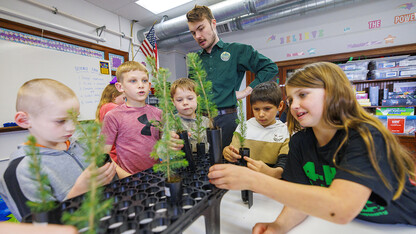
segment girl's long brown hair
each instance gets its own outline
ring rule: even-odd
[[[323,119],[329,126],[345,130],[346,135],[337,149],[333,157],[334,165],[338,168],[336,156],[340,149],[346,142],[348,138],[348,130],[353,129],[357,131],[364,140],[368,153],[369,160],[387,188],[393,189],[391,185],[383,174],[378,164],[375,152],[375,147],[373,138],[366,124],[368,124],[376,128],[382,135],[386,144],[387,157],[395,177],[398,182],[398,187],[394,195],[393,199],[397,199],[401,194],[405,186],[407,177],[415,179],[415,160],[412,156],[399,142],[396,136],[386,129],[380,121],[368,113],[357,101],[349,80],[341,68],[334,64],[326,62],[318,62],[306,66],[296,71],[286,82],[286,86],[296,87],[319,88],[324,88],[326,96],[323,113]],[[291,134],[302,129],[302,127],[299,123],[288,110],[287,120],[288,128]],[[350,171],[355,174],[361,174],[359,173]]]
[[[95,117],[96,117],[96,122],[100,122],[100,110],[101,108],[104,104],[113,102],[115,98],[122,94],[122,93],[117,90],[114,84],[108,84],[103,91],[101,97],[99,104],[98,104]]]

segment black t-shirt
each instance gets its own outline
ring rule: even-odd
[[[385,143],[384,139],[378,130],[370,126],[369,128],[373,137],[376,150],[376,156],[381,170],[388,181],[392,185],[393,190],[388,189],[372,166],[368,157],[368,152],[361,136],[354,130],[350,130],[347,142],[338,153],[337,158],[337,164],[343,168],[361,173],[360,175],[355,175],[344,170],[340,169],[336,169],[333,163],[333,155],[346,134],[344,130],[338,130],[334,136],[328,144],[322,147],[318,146],[317,140],[311,128],[296,133],[291,139],[289,145],[289,153],[284,172],[282,176],[284,180],[302,184],[309,184],[320,186],[329,187],[333,179],[343,179],[355,182],[363,185],[371,189],[372,193],[367,203],[357,218],[378,223],[400,223],[416,225],[416,187],[407,179],[405,189],[399,198],[393,201],[393,195],[397,188],[397,183],[387,159]],[[362,174],[368,175],[363,177]]]

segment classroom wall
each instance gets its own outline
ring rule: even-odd
[[[416,12],[416,0],[363,0],[348,4],[342,7],[332,8],[315,12],[298,15],[260,25],[245,31],[220,34],[221,38],[226,42],[239,42],[251,45],[260,52],[275,61],[282,61],[312,57],[324,55],[401,45],[415,43],[416,33],[416,21],[395,22],[395,17]],[[193,50],[199,49],[195,41],[176,46],[191,46]],[[370,21],[376,22],[370,27]],[[379,19],[380,25],[376,24]]]
[[[48,6],[53,6],[65,12],[100,25],[106,25],[106,27],[115,31],[123,32],[128,36],[130,33],[130,24],[129,20],[102,9],[82,0],[60,1],[62,0],[35,0]],[[58,14],[56,15],[51,12],[33,5],[25,1],[19,0],[0,0],[0,8],[7,9],[46,21],[50,22],[80,31],[95,34],[95,28],[73,20]],[[4,169],[9,160],[2,160],[8,158],[11,152],[15,150],[17,145],[25,141],[28,131],[13,132],[0,133],[0,172]],[[118,36],[105,32],[101,35],[108,41],[98,43],[98,44],[124,51],[130,51],[130,40],[124,39]],[[96,43],[96,41],[72,34],[36,24],[0,13],[0,17],[6,19],[17,22],[55,32],[83,40]],[[135,30],[141,30],[143,29],[139,24],[134,24]],[[1,100],[6,101],[15,102],[15,97],[10,96],[10,100]],[[1,77],[2,84],[5,84],[5,77]],[[139,53],[137,58],[142,59]]]
[[[130,35],[130,21],[122,17],[91,4],[82,0],[60,1],[62,0],[37,0],[35,1],[50,7],[56,7],[57,9],[98,25],[104,25],[109,29],[119,32],[123,32],[127,35]],[[21,13],[25,15],[33,17],[59,25],[83,32],[90,33],[94,35],[97,35],[94,27],[59,14],[53,14],[52,12],[34,5],[24,0],[2,0],[0,3],[0,7]],[[101,36],[106,39],[106,42],[99,42],[98,44],[125,51],[130,50],[130,40],[121,37],[104,31]],[[23,20],[0,13],[0,17],[21,23],[55,32],[87,41],[97,43],[96,41],[73,34],[44,26],[39,26],[38,24]],[[143,29],[140,25],[136,24],[134,26],[139,30]]]

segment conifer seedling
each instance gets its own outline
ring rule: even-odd
[[[202,140],[203,134],[204,131],[205,133],[206,128],[207,127],[203,126],[203,115],[201,107],[202,98],[203,97],[199,96],[197,98],[197,106],[198,104],[196,111],[196,117],[195,121],[196,129],[191,129],[195,132],[196,136],[197,143],[200,144]]]
[[[236,122],[239,126],[240,133],[236,132],[233,133],[233,134],[238,136],[240,144],[240,148],[244,148],[245,144],[246,137],[247,133],[247,127],[243,110],[243,103],[241,99],[237,101],[238,117],[236,120]]]
[[[111,209],[113,201],[113,199],[104,200],[102,195],[104,189],[97,184],[98,169],[97,165],[101,165],[105,159],[104,154],[104,147],[105,143],[104,136],[100,134],[101,126],[98,122],[92,121],[85,123],[81,123],[77,121],[77,115],[74,111],[70,110],[69,113],[72,120],[76,125],[77,130],[80,132],[80,136],[78,140],[86,146],[85,154],[87,162],[90,162],[90,170],[89,191],[84,195],[85,197],[81,206],[73,213],[64,213],[62,219],[65,224],[74,225],[79,229],[87,229],[85,233],[98,233],[99,219]]]
[[[29,165],[29,169],[32,174],[35,178],[38,185],[37,188],[37,192],[39,196],[40,200],[39,202],[31,201],[27,201],[26,205],[27,204],[31,210],[32,213],[40,213],[50,211],[57,206],[57,201],[50,200],[52,196],[52,190],[51,192],[50,182],[47,175],[46,175],[41,172],[41,158],[39,154],[39,150],[36,145],[36,138],[32,135],[28,135],[28,149],[26,152],[30,158]]]
[[[181,168],[188,166],[188,161],[184,159],[185,155],[183,151],[174,151],[169,145],[171,141],[171,133],[177,127],[176,116],[173,114],[175,109],[170,96],[170,88],[167,80],[170,75],[168,69],[162,68],[156,69],[154,58],[148,57],[147,60],[148,64],[153,68],[151,73],[153,77],[152,82],[154,84],[155,94],[159,101],[158,106],[162,111],[162,126],[160,126],[162,133],[161,139],[157,141],[151,154],[153,158],[162,160],[161,162],[154,165],[152,169],[156,172],[162,172],[167,179],[168,182],[174,182],[175,176],[175,170]]]
[[[202,61],[196,53],[187,53],[187,63],[189,70],[190,78],[196,82],[196,91],[199,95],[198,105],[198,109],[200,109],[200,115],[204,112],[206,113],[209,120],[209,128],[213,129],[213,119],[218,115],[218,111],[215,104],[212,100],[213,95],[212,92],[212,82],[206,79],[207,74],[202,65]],[[198,116],[198,110],[197,113]]]

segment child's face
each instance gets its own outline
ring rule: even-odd
[[[197,107],[197,97],[195,92],[189,90],[185,90],[181,88],[177,88],[173,98],[173,103],[175,106],[178,112],[178,114],[184,118],[190,119],[195,118],[195,111]]]
[[[127,105],[134,107],[142,107],[145,105],[145,101],[149,93],[150,87],[150,83],[148,78],[145,72],[137,70],[131,71],[123,74],[123,81],[120,83],[116,83],[116,86],[119,91],[124,93],[127,99]]]
[[[125,99],[125,95],[123,92],[122,94],[118,96],[114,99],[114,103],[118,105],[120,105],[124,103]]]
[[[68,99],[64,101],[50,98],[49,105],[44,108],[41,112],[36,115],[29,114],[29,129],[30,133],[36,137],[37,143],[49,148],[56,148],[58,144],[65,142],[74,134],[75,130],[75,126],[73,122],[69,117],[68,110],[73,110],[79,113],[80,106],[78,100],[75,98]]]
[[[302,88],[296,87],[286,86],[287,98],[292,116],[304,127],[324,127],[322,118],[324,106],[325,96],[325,90],[322,88]]]
[[[253,103],[252,106],[253,113],[255,118],[258,123],[264,127],[270,126],[276,122],[276,116],[278,111],[278,107],[268,102],[256,101],[258,102]]]

